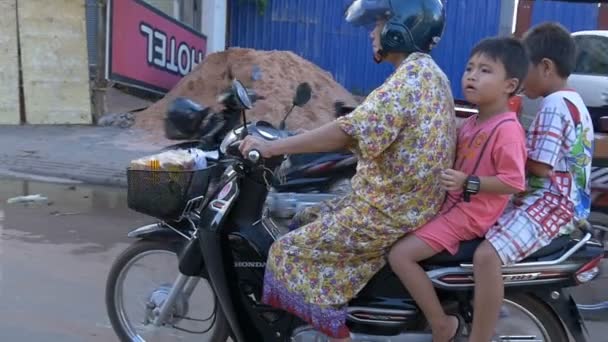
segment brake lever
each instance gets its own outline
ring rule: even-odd
[[[237,141],[228,146],[227,151],[227,153],[233,156],[239,156],[255,165],[261,164],[260,163],[262,159],[261,153],[257,150],[255,149],[248,151],[247,155],[243,155],[240,151],[240,145],[242,141]]]
[[[233,156],[242,156],[242,154],[240,152],[240,145],[242,141],[236,141],[228,146],[226,150],[227,153]]]

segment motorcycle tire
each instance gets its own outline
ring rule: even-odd
[[[533,296],[525,294],[516,294],[512,295],[506,295],[505,300],[510,301],[520,306],[529,312],[545,330],[548,334],[549,342],[569,342],[569,336],[560,319],[547,304],[538,299]]]
[[[151,251],[168,251],[176,254],[177,259],[179,244],[174,243],[174,241],[144,240],[139,240],[132,244],[118,256],[112,265],[107,279],[105,293],[105,302],[108,315],[112,326],[120,341],[125,342],[131,342],[132,340],[129,336],[119,317],[118,309],[114,299],[116,291],[116,284],[123,268],[134,258],[143,253]],[[218,304],[213,331],[208,341],[226,341],[230,333],[230,328],[220,306]]]

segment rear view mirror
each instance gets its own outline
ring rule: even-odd
[[[238,101],[239,101],[243,108],[247,109],[251,109],[253,106],[252,102],[246,89],[242,84],[241,82],[237,80],[233,80],[232,84],[233,90],[235,94]]]
[[[304,105],[310,100],[311,96],[312,90],[309,84],[305,82],[300,84],[299,84],[296,90],[296,93],[293,101],[293,105],[296,106],[300,107]]]

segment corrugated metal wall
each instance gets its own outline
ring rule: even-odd
[[[559,22],[571,31],[590,30],[594,30],[598,28],[598,22],[599,6],[595,3],[583,4],[585,3],[575,3],[552,1],[536,0],[533,5],[532,14],[532,25],[547,21],[555,21]]]
[[[265,50],[290,50],[318,65],[332,74],[336,80],[353,93],[366,94],[382,83],[393,69],[387,65],[377,65],[372,61],[369,34],[365,29],[352,27],[343,21],[343,12],[353,0],[271,0],[265,14],[259,15],[256,6],[249,1],[230,0],[230,31],[229,42],[231,46],[246,47]],[[433,55],[453,83],[453,89],[456,97],[461,97],[460,78],[470,50],[480,38],[498,34],[500,14],[500,0],[447,0],[447,14],[448,20],[444,38]]]

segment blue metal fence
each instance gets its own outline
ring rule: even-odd
[[[362,28],[355,28],[345,23],[343,18],[344,10],[353,0],[270,0],[268,8],[263,15],[259,15],[256,6],[249,1],[231,0],[229,41],[231,46],[247,47],[264,50],[289,50],[309,60],[331,73],[336,80],[351,92],[359,94],[366,94],[382,83],[392,70],[391,66],[375,64],[372,59],[369,32]],[[500,0],[447,0],[447,24],[444,36],[433,55],[452,82],[455,97],[461,97],[460,80],[469,52],[476,42],[485,37],[498,34],[500,13]]]
[[[597,29],[598,23],[599,7],[597,3],[575,3],[554,1],[535,0],[532,15],[532,25],[547,21],[557,21],[573,32],[583,30],[593,30]]]

